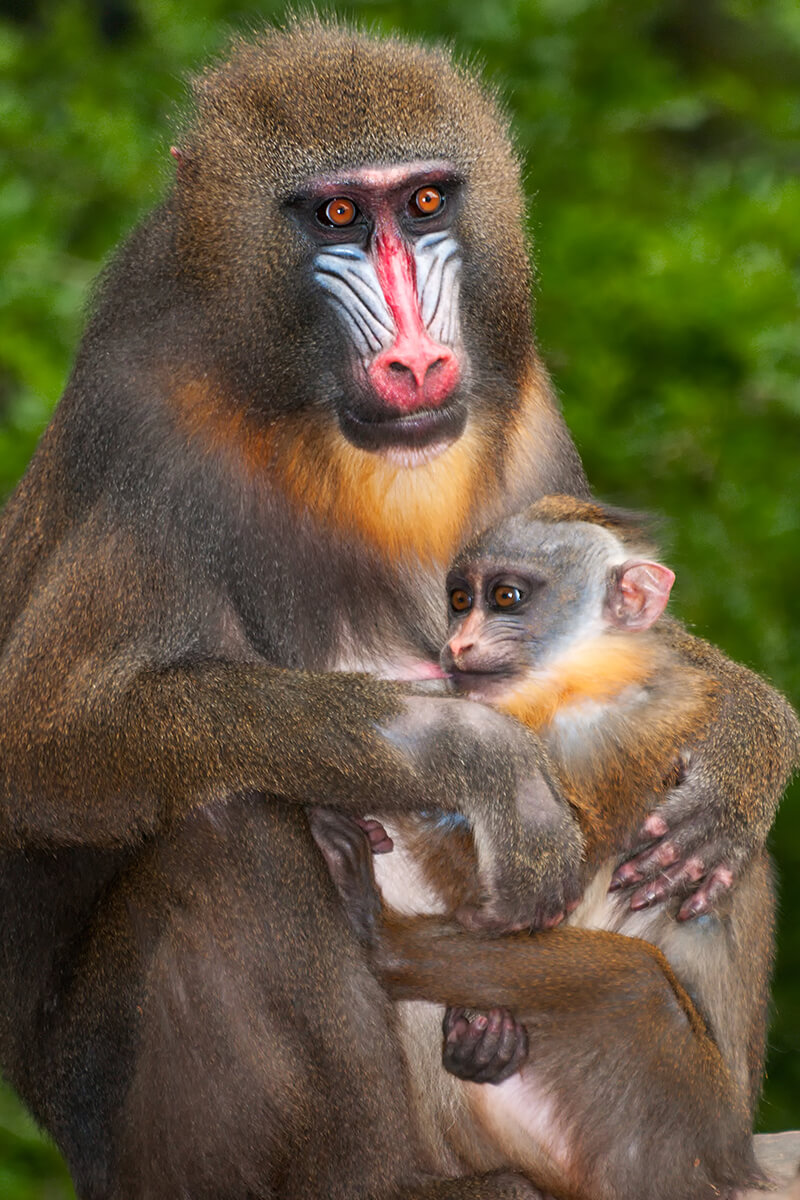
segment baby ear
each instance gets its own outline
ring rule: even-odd
[[[656,562],[632,560],[612,569],[603,613],[611,625],[630,631],[642,631],[651,627],[661,615],[667,603],[676,575],[670,569]]]

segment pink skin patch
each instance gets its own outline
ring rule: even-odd
[[[451,395],[458,382],[460,373],[457,358],[450,349],[434,341],[428,334],[422,321],[416,287],[414,256],[386,218],[382,217],[376,225],[373,254],[376,271],[380,285],[396,326],[397,336],[393,345],[376,356],[369,365],[368,376],[374,390],[388,406],[406,412],[438,406]]]
[[[388,670],[380,671],[380,678],[401,682],[412,682],[428,680],[438,680],[448,678],[437,662],[433,661],[409,659],[400,659]]]
[[[382,854],[392,852],[394,845],[393,841],[381,823],[373,818],[355,818],[356,822],[365,833],[372,854]]]

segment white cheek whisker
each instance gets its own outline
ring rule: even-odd
[[[418,296],[422,296],[425,290],[430,272],[436,256],[437,247],[444,241],[451,240],[445,230],[424,236],[416,243],[415,252],[416,283]]]
[[[457,274],[452,285],[451,298],[449,309],[447,330],[443,339],[444,343],[451,346],[455,345],[459,337],[458,320],[460,293],[460,279]]]
[[[442,276],[435,311],[428,325],[431,336],[444,344],[453,344],[457,331],[456,327],[460,284],[459,276],[461,264],[460,259],[452,257],[443,264]]]
[[[352,342],[361,357],[367,359],[379,351],[381,347],[362,320],[359,320],[359,314],[344,300],[339,297],[333,288],[329,288],[328,292],[334,309],[346,327]]]
[[[420,305],[421,313],[424,323],[429,327],[441,299],[442,289],[443,265],[441,258],[437,258],[432,263],[423,289],[420,290]]]
[[[415,258],[418,295],[422,319],[432,336],[445,344],[452,343],[454,333],[457,292],[455,286],[461,263],[457,242],[445,230],[422,237],[415,247]]]
[[[394,322],[387,306],[374,269],[364,252],[357,247],[337,246],[321,252],[314,259],[314,279],[330,297],[338,313],[362,357],[378,352],[392,343],[396,334]]]
[[[356,277],[328,269],[327,262],[318,266],[315,272],[315,278],[319,285],[337,298],[347,308],[352,305],[354,313],[358,312],[362,321],[376,340],[381,344],[387,339],[393,337],[393,330],[381,320],[380,315],[375,313],[375,298],[366,288],[358,286],[362,281]]]

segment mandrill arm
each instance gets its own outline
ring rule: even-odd
[[[219,657],[219,603],[211,596],[176,596],[176,578],[118,538],[99,544],[72,545],[64,556],[54,555],[46,582],[33,590],[0,659],[0,844],[18,848],[67,845],[124,846],[182,820],[194,807],[250,789],[303,805],[320,794],[337,807],[360,816],[380,800],[381,810],[410,811],[432,807],[465,812],[477,832],[485,904],[477,918],[488,924],[532,924],[579,889],[581,843],[571,812],[543,777],[540,747],[519,725],[479,705],[404,693],[397,685],[367,677],[291,671],[265,665],[250,646],[230,644],[230,658]],[[533,851],[543,835],[552,837],[561,851],[543,872]]]

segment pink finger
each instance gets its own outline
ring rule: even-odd
[[[712,910],[722,895],[729,890],[733,882],[733,873],[729,868],[717,867],[692,895],[682,905],[677,915],[677,919],[681,921],[691,920]]]
[[[355,818],[356,822],[367,836],[372,853],[387,853],[393,850],[393,842],[383,826],[378,820]]]
[[[661,901],[673,893],[682,881],[684,867],[680,865],[664,872],[656,878],[634,892],[630,900],[630,908],[635,911],[641,910]]]
[[[668,826],[664,818],[656,814],[651,814],[645,821],[641,827],[640,836],[645,837],[659,838],[664,836],[668,831]]]
[[[679,852],[676,846],[671,842],[667,841],[656,847],[642,853],[620,866],[614,874],[609,890],[613,891],[640,881],[651,869],[656,868],[660,870],[673,865],[679,858]]]

